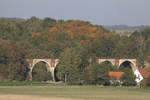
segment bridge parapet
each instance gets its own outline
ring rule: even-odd
[[[113,65],[115,65],[115,59],[99,59],[97,60],[99,64],[105,62],[109,62]]]

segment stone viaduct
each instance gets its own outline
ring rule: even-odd
[[[104,62],[108,62],[117,67],[118,68],[123,64],[127,62],[128,63],[129,63],[132,68],[132,70],[136,76],[137,78],[136,77],[136,82],[137,82],[139,83],[142,79],[143,81],[143,78],[138,69],[137,63],[137,59],[104,59],[98,58],[97,60],[97,64],[98,62],[99,64]],[[56,67],[59,62],[59,59],[27,59],[27,60],[29,64],[28,68],[31,70],[29,72],[30,80],[32,80],[32,72],[34,67],[37,63],[42,62],[46,63],[47,71],[51,72],[52,73],[53,81],[55,81],[54,72]]]

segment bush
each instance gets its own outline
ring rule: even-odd
[[[140,82],[140,88],[143,88],[147,86],[147,81],[148,80],[144,79]]]
[[[146,86],[150,86],[150,78],[149,76],[146,80]]]
[[[87,70],[88,70],[88,73],[89,79],[88,79],[85,81],[89,83],[87,84],[94,84],[97,85],[95,84],[104,85],[110,85],[108,71],[109,71],[107,67],[108,66],[106,66],[102,64],[95,64],[90,66],[89,66]]]
[[[135,82],[136,77],[132,71],[132,70],[128,68],[124,68],[124,70],[125,74],[121,76],[121,81],[123,82],[122,85],[125,86],[133,86],[137,85],[136,80]]]

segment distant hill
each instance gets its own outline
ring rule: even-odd
[[[133,26],[123,25],[104,25],[103,27],[111,31],[111,32],[123,35],[130,35],[135,31],[139,31],[143,30],[148,27],[150,27],[150,26],[146,25]]]
[[[1,17],[4,19],[8,19],[14,21],[18,21],[16,22],[21,21],[26,19],[16,17],[12,18],[6,17]]]
[[[146,25],[133,26],[123,25],[104,25],[103,27],[105,28],[113,31],[118,30],[128,30],[133,31],[138,30],[142,30],[148,27],[150,27],[150,26]]]

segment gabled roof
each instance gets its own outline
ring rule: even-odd
[[[118,80],[120,80],[121,76],[125,73],[123,72],[109,72],[109,76],[112,77],[114,77]]]

